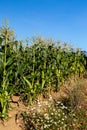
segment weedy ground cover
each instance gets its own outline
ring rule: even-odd
[[[49,99],[44,99],[47,101],[42,100],[42,102],[40,101],[38,101],[37,105],[32,105],[32,107],[28,110],[31,110],[30,113],[27,111],[21,111],[19,115],[22,119],[23,121],[22,126],[23,130],[28,130],[28,129],[32,130],[36,129],[34,130],[86,130],[87,128],[87,100],[85,101],[85,94],[82,90],[82,88],[84,89],[85,87],[84,82],[81,81],[80,80],[78,85],[78,81],[73,85],[71,85],[72,88],[69,88],[68,87],[68,91],[71,91],[71,89],[72,89],[72,93],[67,93],[66,96],[62,95],[61,94],[60,98],[56,98],[50,95]],[[76,91],[76,99],[74,96],[73,91]],[[75,88],[78,88],[79,85],[79,91]],[[83,101],[79,98],[82,97]],[[77,104],[75,105],[74,103],[75,101]],[[54,94],[57,96],[57,93]],[[86,106],[82,105],[85,104],[86,104]],[[73,103],[73,98],[74,100],[74,102]],[[65,93],[65,88],[64,91]],[[79,102],[80,99],[80,104]],[[78,98],[78,102],[77,100]],[[66,90],[67,92],[67,89]]]

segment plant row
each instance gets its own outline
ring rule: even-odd
[[[86,69],[86,58],[85,53],[78,48],[76,49],[73,48],[69,45],[65,43],[64,44],[60,44],[62,43],[51,40],[46,40],[40,37],[34,38],[32,38],[31,41],[26,40],[27,44],[25,46],[22,40],[19,41],[14,38],[14,31],[9,28],[4,26],[5,27],[1,27],[0,32],[0,115],[1,117],[5,117],[9,116],[7,114],[9,106],[9,100],[12,95],[20,95],[22,100],[26,101],[26,103],[31,103],[35,99],[38,94],[43,92],[47,90],[59,91],[60,88],[63,83],[67,80],[73,78],[75,79],[79,77],[83,77],[85,75]]]

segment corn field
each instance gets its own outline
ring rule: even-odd
[[[72,78],[77,79],[78,77],[82,78],[85,75],[86,71],[86,58],[85,53],[78,48],[75,49],[71,46],[66,43],[62,44],[59,42],[51,40],[47,40],[40,37],[30,39],[32,40],[30,41],[26,41],[26,46],[22,40],[19,41],[15,39],[14,35],[14,31],[9,28],[9,27],[5,26],[0,28],[0,117],[5,118],[9,117],[8,116],[9,102],[11,96],[13,95],[17,95],[21,96],[22,99],[26,101],[26,103],[31,103],[37,96],[39,94],[46,90],[52,89],[54,91],[59,91],[61,86],[63,85],[65,81],[70,79]]]

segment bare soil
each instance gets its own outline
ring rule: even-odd
[[[9,119],[4,121],[4,125],[2,121],[0,121],[0,130],[22,130],[21,125],[21,119],[18,119],[17,116],[21,111],[27,111],[28,113],[32,111],[34,107],[34,111],[44,112],[47,104],[53,103],[53,101],[58,100],[62,97],[60,96],[67,96],[64,91],[66,90],[63,88],[69,87],[70,87],[68,83],[68,86],[67,84],[63,87],[62,86],[60,92],[53,92],[53,91],[50,93],[52,97],[52,100],[50,100],[47,98],[42,98],[44,97],[40,95],[38,98],[37,102],[32,105],[33,106],[26,107],[23,103],[19,101],[19,97],[17,96],[13,96],[12,99],[11,105],[10,103],[12,109],[10,110],[9,111]],[[87,110],[87,80],[84,80],[84,86],[82,91],[83,91],[85,97],[83,98],[85,98],[85,102],[83,102],[82,107],[86,108]],[[75,83],[70,83],[73,84]],[[73,86],[72,84],[71,87]]]

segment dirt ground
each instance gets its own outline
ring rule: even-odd
[[[0,124],[0,130],[21,130],[20,126],[17,124],[16,125],[15,119],[15,115],[17,111],[14,110],[11,112],[11,116],[9,120],[4,122],[4,126],[2,122]]]
[[[9,110],[9,116],[8,120],[5,120],[3,124],[3,121],[0,120],[0,130],[24,130],[21,128],[21,124],[20,119],[16,119],[16,115],[20,114],[21,111],[27,111],[29,113],[33,107],[34,109],[34,111],[41,111],[42,112],[46,106],[48,104],[53,102],[49,102],[48,99],[44,99],[41,95],[37,97],[39,98],[38,99],[37,103],[32,105],[33,106],[27,107],[23,104],[23,103],[19,101],[19,97],[18,96],[14,96],[13,95],[12,100],[10,104],[11,106],[11,110]],[[57,95],[56,98],[57,98],[58,95],[58,97],[58,99],[60,94],[58,93],[59,94],[55,94]],[[41,107],[39,107],[39,102],[41,105]],[[54,95],[53,93],[54,99],[55,97],[55,96],[54,97],[55,93]]]
[[[17,101],[19,97],[14,96],[13,99],[14,102],[11,102],[12,109],[10,110],[9,111],[9,118],[6,122],[6,119],[4,122],[4,126],[1,120],[0,123],[0,130],[22,130],[20,120],[16,120],[16,115],[22,111],[28,111],[29,113],[30,109],[29,107],[27,107],[21,102],[19,102],[19,107],[18,104],[15,102]],[[39,110],[39,107],[41,111],[43,110],[44,107],[45,109],[46,104],[52,103],[52,99],[51,101],[48,101],[48,99],[44,99],[40,96],[39,98],[38,96],[39,103],[41,104],[41,108],[39,106],[38,108],[38,101],[36,106],[34,106],[36,108],[34,109]],[[60,98],[60,95],[64,95],[64,94],[63,90],[59,90],[61,91],[57,93],[52,92],[51,95],[54,100],[56,100]],[[82,91],[84,92],[86,96],[85,99],[87,100],[87,81],[86,79],[84,87],[85,89]],[[87,101],[86,102],[85,106],[87,109]],[[32,108],[34,107],[32,105],[31,109]]]
[[[22,105],[24,104],[20,104],[19,108],[16,103],[11,103],[12,108],[13,109],[9,111],[9,119],[4,121],[4,125],[2,121],[0,123],[0,130],[21,130],[20,123],[18,122],[16,122],[15,118],[16,120],[16,114],[20,111],[24,109],[27,109]]]

